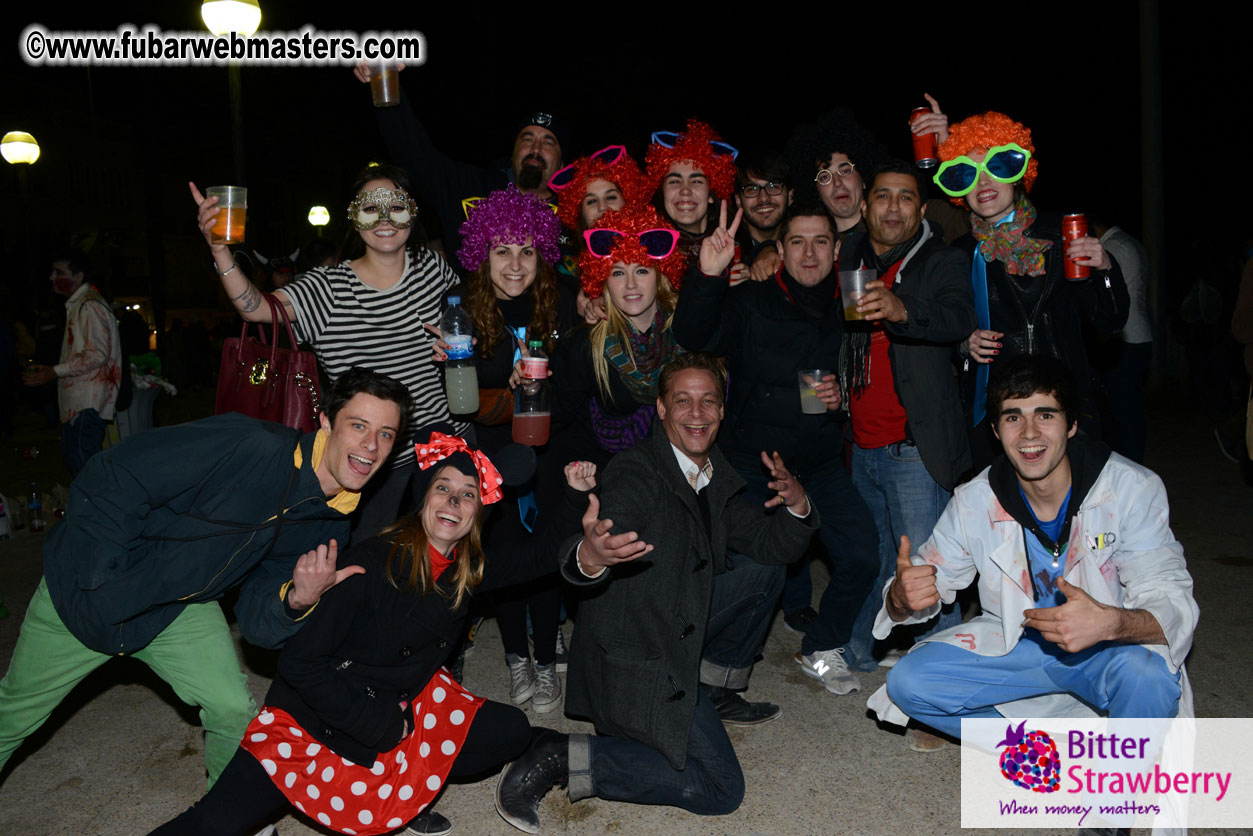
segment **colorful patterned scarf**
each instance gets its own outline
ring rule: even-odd
[[[1051,241],[1031,238],[1024,234],[1037,218],[1037,211],[1025,195],[1021,195],[1016,202],[1012,220],[997,224],[971,213],[972,232],[978,243],[978,250],[987,262],[1000,261],[1004,264],[1006,273],[1019,276],[1037,276],[1045,274],[1045,262],[1044,253],[1052,245]]]
[[[650,327],[641,334],[632,325],[628,334],[629,352],[616,333],[611,333],[607,336],[604,349],[606,358],[617,372],[635,400],[642,404],[653,404],[657,396],[657,382],[661,368],[681,352],[676,343],[671,329],[666,327],[666,314],[659,306]]]
[[[614,417],[605,413],[595,397],[589,400],[592,428],[600,447],[607,452],[614,454],[630,449],[649,433],[656,410],[654,405],[640,405],[635,412],[625,417]]]

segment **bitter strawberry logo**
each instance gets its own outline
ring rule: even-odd
[[[1060,772],[1060,760],[1057,746],[1046,732],[1035,730],[1024,732],[1025,721],[1015,729],[1011,723],[1007,728],[1005,739],[996,745],[1004,747],[999,760],[1002,775],[1014,784],[1034,792],[1051,793],[1059,790]]]

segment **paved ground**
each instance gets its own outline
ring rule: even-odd
[[[756,671],[749,697],[781,703],[783,718],[763,727],[730,730],[749,784],[742,809],[728,817],[700,818],[681,811],[590,800],[571,806],[560,792],[552,792],[541,807],[545,833],[614,834],[657,833],[686,834],[942,834],[958,832],[958,749],[952,745],[932,756],[910,753],[901,734],[877,726],[866,714],[864,698],[883,682],[883,674],[864,675],[862,694],[837,699],[804,678],[791,658],[798,641],[778,620]],[[138,662],[112,661],[82,684],[41,731],[31,738],[0,777],[0,834],[129,836],[146,832],[195,800],[203,788],[201,735],[193,713]],[[1187,551],[1203,616],[1189,664],[1199,717],[1253,717],[1249,684],[1253,662],[1253,626],[1245,594],[1253,579],[1253,491],[1243,485],[1235,467],[1221,457],[1205,424],[1160,402],[1152,415],[1149,465],[1165,478],[1172,504],[1174,530]],[[7,665],[26,603],[38,581],[40,537],[23,532],[16,540],[0,543],[0,589],[12,615],[0,621],[0,669]],[[0,450],[0,490],[12,497],[34,478],[47,490],[60,471],[54,431],[23,430]],[[491,799],[494,780],[450,787],[437,807],[454,821],[456,835],[508,836],[518,833],[496,816]],[[508,677],[495,624],[489,620],[465,670],[467,686],[489,699],[507,700]],[[274,656],[240,646],[254,694],[260,701],[274,669]],[[321,833],[292,817],[278,822],[282,836]],[[542,721],[567,731],[586,728],[557,713]],[[40,459],[23,459],[15,452],[32,444],[42,447]],[[167,423],[193,407],[174,403],[165,407]]]

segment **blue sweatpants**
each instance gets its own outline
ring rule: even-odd
[[[909,717],[956,738],[961,738],[961,717],[988,718],[1002,717],[994,705],[1048,694],[1069,693],[1111,717],[1174,717],[1181,694],[1181,673],[1171,673],[1164,658],[1142,646],[1103,642],[1078,653],[1067,653],[1028,628],[1012,651],[1003,656],[984,656],[944,642],[926,642],[905,655],[887,675],[888,695]]]

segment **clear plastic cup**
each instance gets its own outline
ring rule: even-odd
[[[831,371],[826,369],[807,369],[797,371],[802,413],[807,414],[821,414],[827,412],[827,404],[818,396],[816,388]]]
[[[247,188],[238,186],[217,186],[206,189],[206,197],[218,197],[217,205],[221,210],[214,219],[211,236],[214,243],[238,244],[245,240],[245,233],[247,202]]]
[[[866,293],[866,284],[878,278],[877,270],[866,268],[860,268],[852,270],[839,272],[839,282],[844,310],[844,319],[849,320],[865,320],[865,315],[858,312],[857,307],[858,302]]]
[[[398,71],[394,63],[388,62],[380,62],[370,66],[371,72],[370,81],[374,107],[391,107],[399,104],[399,90]]]

